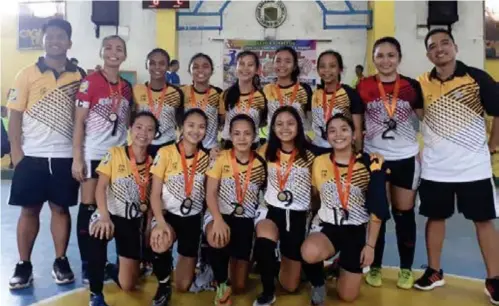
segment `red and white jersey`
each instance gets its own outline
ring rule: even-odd
[[[111,147],[125,145],[127,138],[127,129],[130,115],[131,105],[133,104],[132,91],[132,87],[130,83],[121,77],[118,83],[110,83],[101,72],[95,72],[86,77],[81,84],[77,95],[76,106],[89,109],[89,113],[85,123],[84,155],[85,160],[101,160],[106,154]],[[114,123],[111,118],[114,116],[117,117]]]

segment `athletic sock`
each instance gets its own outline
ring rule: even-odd
[[[394,209],[392,210],[393,216],[395,223],[397,242],[399,252],[400,260],[400,265],[401,269],[411,269],[414,261],[415,250],[416,236],[416,227],[414,207],[413,209],[403,211]]]

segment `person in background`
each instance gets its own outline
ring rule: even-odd
[[[364,69],[365,68],[361,65],[357,65],[355,68],[355,72],[356,76],[352,82],[351,85],[353,88],[356,88],[359,83],[364,77],[363,73]]]
[[[33,282],[31,255],[40,225],[40,211],[47,200],[52,214],[50,225],[55,247],[56,258],[53,264],[52,274],[57,284],[65,284],[74,282],[74,276],[66,255],[71,229],[71,220],[68,207],[77,205],[79,183],[71,176],[73,118],[76,94],[85,73],[82,69],[72,64],[67,58],[67,52],[71,45],[72,28],[69,22],[59,19],[52,19],[43,26],[43,45],[46,53],[35,63],[21,70],[16,77],[13,87],[9,91],[7,106],[10,110],[9,133],[12,161],[15,168],[11,186],[9,204],[22,207],[17,227],[17,242],[20,259],[15,268],[15,272],[9,282],[10,289],[28,288]]]
[[[424,41],[428,59],[435,65],[433,69],[419,77],[424,99],[424,116],[422,131],[424,141],[421,180],[419,188],[420,203],[420,214],[428,218],[426,225],[426,239],[428,266],[424,274],[415,283],[414,287],[421,290],[431,290],[445,284],[444,276],[440,260],[445,234],[445,221],[454,214],[456,199],[458,211],[475,224],[477,237],[487,272],[487,277],[485,282],[486,292],[492,304],[499,305],[499,254],[498,233],[494,226],[493,220],[499,218],[499,207],[493,182],[490,155],[496,151],[499,144],[499,89],[492,77],[482,70],[467,65],[456,59],[457,49],[453,35],[445,29],[434,29],[427,34]],[[484,113],[494,118],[490,137],[487,141]]]
[[[180,78],[177,72],[179,69],[179,61],[174,59],[173,61],[172,59],[169,65],[169,71],[166,72],[166,77],[167,83],[177,86],[180,86],[181,82],[180,83]]]

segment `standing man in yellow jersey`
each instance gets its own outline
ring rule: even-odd
[[[421,181],[419,191],[421,202],[420,213],[428,218],[426,225],[426,241],[428,260],[428,267],[423,275],[414,285],[417,289],[430,290],[445,284],[440,260],[445,234],[445,220],[451,217],[455,210],[455,201],[457,197],[457,209],[465,218],[474,222],[479,243],[487,271],[486,292],[493,304],[499,305],[499,252],[498,235],[492,220],[499,217],[499,206],[496,201],[496,194],[492,178],[490,155],[499,144],[499,89],[495,81],[485,72],[456,60],[457,48],[452,33],[443,29],[436,29],[429,32],[424,40],[428,58],[435,66],[432,70],[419,78],[424,98],[424,118],[422,128],[424,140]],[[487,145],[485,113],[495,117],[490,138]]]
[[[67,59],[67,52],[71,45],[72,28],[68,22],[61,19],[52,19],[43,28],[43,43],[45,50],[45,56],[39,58],[38,62],[19,71],[13,86],[9,92],[7,106],[10,110],[9,135],[14,173],[12,181],[9,204],[22,207],[17,228],[17,242],[20,260],[16,266],[14,274],[9,283],[10,289],[28,288],[33,281],[31,255],[40,224],[39,217],[43,204],[48,201],[51,211],[51,230],[55,247],[56,258],[53,264],[52,276],[57,284],[65,284],[74,282],[74,276],[66,256],[66,251],[70,235],[71,221],[68,208],[77,204],[79,183],[72,178],[71,170],[72,160],[72,137],[75,97],[85,72]]]

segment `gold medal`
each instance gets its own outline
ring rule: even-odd
[[[278,193],[277,197],[279,201],[283,202],[287,201],[287,196],[285,192],[286,191],[282,191]]]
[[[109,121],[114,123],[115,122],[118,120],[118,115],[116,113],[112,112],[113,113],[110,113],[108,117]]]

